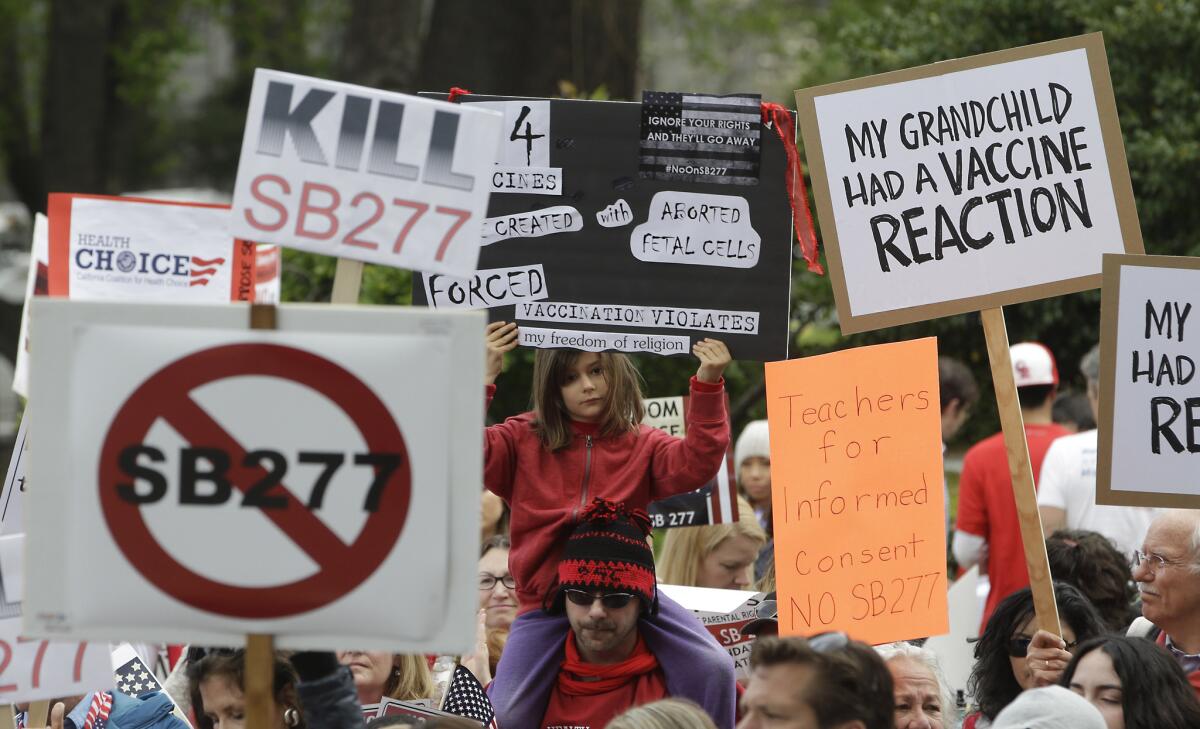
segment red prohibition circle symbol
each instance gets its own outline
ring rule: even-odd
[[[188,355],[160,369],[135,390],[115,415],[102,446],[99,469],[100,502],[109,531],[127,560],[152,584],[175,599],[200,610],[231,617],[264,619],[287,617],[318,609],[346,595],[374,574],[392,550],[403,531],[411,498],[411,469],[402,434],[385,405],[365,383],[339,365],[305,350],[274,344],[246,343],[217,346]],[[398,454],[401,462],[382,487],[377,505],[352,543],[347,544],[286,488],[276,487],[288,501],[284,508],[262,509],[262,513],[320,567],[313,575],[290,583],[260,587],[236,586],[213,580],[186,567],[169,554],[150,533],[138,504],[121,498],[118,485],[132,480],[118,465],[122,449],[143,443],[152,425],[161,418],[194,446],[217,448],[230,456],[231,466],[226,475],[234,488],[244,492],[268,472],[260,466],[243,466],[246,450],[190,397],[190,393],[200,385],[240,376],[274,377],[303,385],[327,397],[351,419],[371,452]],[[321,438],[320,424],[309,425],[314,441]],[[279,421],[287,419],[286,407],[279,408]]]

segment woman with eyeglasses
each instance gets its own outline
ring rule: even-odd
[[[1038,627],[1031,590],[1025,587],[1003,599],[990,617],[975,647],[976,663],[969,681],[969,691],[974,697],[975,712],[966,718],[963,729],[983,729],[989,726],[999,712],[1025,690],[1036,687],[1037,683],[1026,657],[1030,643]],[[1067,651],[1079,643],[1105,633],[1105,626],[1095,607],[1075,588],[1064,583],[1055,583],[1055,596]]]
[[[517,614],[516,583],[509,570],[508,561],[511,544],[509,538],[503,535],[496,535],[484,543],[478,564],[479,580],[479,608],[486,611],[486,625],[489,630],[508,630]]]
[[[517,614],[516,583],[508,568],[508,560],[511,543],[506,535],[495,535],[484,543],[478,565],[480,624],[477,632],[476,649],[471,655],[464,657],[462,662],[485,687],[494,675],[508,637],[510,627]]]
[[[1109,635],[1079,644],[1063,674],[1062,685],[1087,699],[1101,712],[1108,729],[1193,729],[1200,726],[1200,703],[1179,664],[1161,647],[1146,639]]]

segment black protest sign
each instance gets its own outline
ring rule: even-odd
[[[795,92],[842,331],[848,333],[989,308],[1093,288],[1100,284],[1101,256],[1106,253],[1141,253],[1143,249],[1103,42],[1099,33],[918,67]]]
[[[489,308],[492,320],[518,321],[523,345],[538,347],[690,354],[692,343],[707,336],[725,341],[736,359],[777,360],[787,356],[791,270],[791,213],[785,186],[786,154],[775,132],[761,133],[755,121],[761,155],[756,185],[643,178],[642,104],[626,102],[521,99],[472,95],[460,98],[462,103],[483,104],[505,114],[504,142],[493,180],[478,271],[470,279],[424,274],[414,288],[414,303],[439,308]]]
[[[1200,344],[1200,259],[1180,257],[1105,255],[1102,311],[1100,412],[1098,420],[1097,503],[1153,507],[1200,508],[1200,487],[1195,476],[1200,470],[1200,380],[1196,380]]]

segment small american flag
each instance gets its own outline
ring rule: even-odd
[[[115,657],[128,659],[113,673],[117,691],[140,699],[149,693],[162,690],[162,687],[152,670],[148,668],[136,654],[129,656],[119,655],[119,650]],[[130,649],[129,653],[135,653]]]
[[[113,702],[113,698],[111,694],[107,692],[97,692],[94,695],[83,725],[82,729],[105,729],[112,709]]]
[[[460,665],[455,670],[442,705],[444,711],[478,721],[490,729],[498,729],[492,704],[475,676],[467,669]]]

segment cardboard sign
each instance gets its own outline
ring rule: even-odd
[[[28,327],[29,305],[34,295],[44,295],[48,293],[49,262],[49,244],[48,221],[45,215],[36,213],[34,222],[25,297],[22,311],[12,388],[14,392],[28,399],[28,362],[30,345]]]
[[[742,632],[746,625],[758,618],[757,611],[767,593],[758,592],[668,585],[659,585],[660,590],[683,607],[696,613],[710,633],[727,651],[733,659],[737,678],[742,679],[749,677],[749,661],[755,637]]]
[[[665,498],[649,503],[648,511],[653,529],[684,526],[698,526],[735,522],[739,517],[737,495],[736,473],[732,465],[732,446],[730,446],[715,477],[708,484],[694,491]],[[662,430],[675,437],[683,438],[686,434],[686,414],[688,398],[683,396],[651,398],[644,399],[645,413],[642,424]]]
[[[6,573],[3,577],[6,591],[0,593],[0,704],[11,704],[85,694],[92,691],[112,689],[114,682],[108,644],[40,640],[29,637],[22,630],[20,596],[7,592],[10,575]],[[22,539],[12,536],[3,538],[9,542]]]
[[[23,501],[27,483],[28,459],[29,455],[28,428],[30,410],[28,406],[23,415],[8,466],[2,490],[0,490],[0,535],[23,533]]]
[[[405,652],[458,653],[468,649],[474,619],[477,503],[482,454],[477,446],[483,413],[460,385],[483,377],[477,350],[483,322],[480,315],[382,307],[289,306],[279,309],[277,331],[248,330],[246,307],[153,307],[46,300],[34,302],[34,324],[51,345],[35,349],[34,397],[39,404],[30,437],[57,447],[34,449],[30,476],[46,486],[27,493],[28,554],[40,567],[27,575],[27,626],[32,634],[221,644],[249,633],[273,634],[281,648],[331,649],[349,644]]]
[[[796,91],[797,106],[843,333],[851,333],[1063,294],[1098,287],[1103,253],[1144,252],[1101,34],[1096,33]]]
[[[942,634],[948,626],[945,529],[936,338],[925,339],[850,349],[819,356],[766,364],[768,414],[771,436],[772,492],[780,635],[808,635],[837,629],[871,644]]]
[[[266,245],[259,245],[256,250],[255,281],[255,290],[254,299],[255,303],[275,304],[280,302],[281,292],[282,251],[278,246]]]
[[[1105,255],[1102,308],[1100,413],[1098,423],[1097,504],[1186,508],[1200,508],[1200,381],[1196,378],[1200,346],[1200,259],[1182,257]]]
[[[761,160],[738,171],[739,181],[757,184],[734,185],[704,165],[693,165],[671,179],[647,179],[642,135],[643,103],[523,99],[471,95],[460,98],[463,108],[482,107],[505,113],[503,160],[495,169],[478,271],[460,278],[426,274],[414,289],[414,303],[440,308],[488,308],[491,319],[519,322],[523,346],[690,355],[692,342],[707,336],[725,341],[737,359],[767,360],[787,357],[791,272],[791,214],[785,187],[786,155],[776,134],[760,133]],[[735,133],[760,135],[758,108],[743,105],[738,117],[754,117]],[[677,142],[655,138],[651,143],[664,149]],[[725,113],[703,112],[712,119]]]
[[[96,643],[52,641],[24,637],[21,630],[21,618],[0,618],[0,701],[5,704],[82,695],[96,690],[110,690],[114,684],[108,643]]]
[[[49,198],[49,295],[82,300],[132,300],[150,302],[187,302],[252,301],[254,293],[255,245],[234,239],[228,231],[229,206],[95,195],[51,194]]]
[[[953,692],[967,692],[969,680],[975,663],[973,638],[977,638],[986,597],[981,598],[979,594],[979,566],[975,565],[950,585],[947,597],[948,602],[950,633],[931,637],[924,645],[937,655],[944,676]]]
[[[371,263],[463,276],[475,272],[480,242],[480,226],[486,214],[490,177],[501,133],[501,116],[484,110],[363,87],[263,69],[255,72],[234,193],[232,231],[247,239]]]

